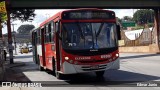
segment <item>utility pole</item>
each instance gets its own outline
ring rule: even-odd
[[[44,14],[46,15],[46,19],[48,19],[50,16],[50,14],[46,13],[48,14]]]
[[[13,35],[14,43],[15,55],[17,55],[17,51],[16,48],[17,48],[15,35],[17,33],[14,33],[14,25],[18,25],[16,24],[11,24],[12,26],[13,32],[14,34]]]
[[[133,10],[133,17],[134,15],[134,8]]]
[[[1,18],[0,19],[0,37],[1,39],[3,35],[2,34],[2,27],[1,22]],[[0,16],[1,17],[1,14]]]
[[[10,18],[10,14],[9,1],[11,0],[7,1],[9,0],[6,1],[7,11],[7,16],[8,18],[7,23],[8,37],[8,42],[9,56],[10,64],[13,64],[14,63],[13,56],[13,52],[12,39],[11,27]]]

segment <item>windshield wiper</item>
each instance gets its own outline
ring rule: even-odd
[[[96,31],[95,29],[96,42],[96,49],[97,47],[97,38],[99,35],[101,31],[104,24],[104,22],[102,23],[101,24],[97,33]],[[95,46],[95,45],[94,44],[94,46]]]
[[[84,36],[81,28],[78,21],[77,23],[76,21],[76,25],[78,26],[78,29],[81,35],[82,39],[84,39]]]
[[[92,49],[95,49],[94,40],[93,31],[91,23],[87,23],[91,26],[90,27],[92,34],[92,42],[93,44],[92,47],[93,45]],[[86,25],[85,23],[86,27],[88,26]]]
[[[96,39],[98,37],[101,31],[104,24],[104,23],[105,22],[101,23],[100,27],[97,33],[96,34]]]
[[[78,27],[78,29],[81,35],[81,38],[84,39],[84,48],[85,46],[85,37],[83,33],[80,25],[79,26],[79,22],[76,22],[76,24]]]

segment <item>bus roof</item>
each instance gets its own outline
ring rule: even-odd
[[[59,12],[46,20],[40,24],[40,28],[41,27],[47,23],[51,21],[56,19],[56,18],[60,17],[60,16],[62,12],[61,10],[60,12]]]
[[[30,32],[30,34],[33,32],[37,31],[39,28],[40,27],[37,27],[33,28]]]
[[[61,19],[61,17],[62,13],[67,12],[73,11],[84,10],[91,10],[95,11],[93,10],[98,10],[110,12],[114,12],[110,10],[99,9],[97,8],[77,8],[79,9],[75,9],[65,10],[61,11],[49,18],[40,24],[40,28],[41,27],[49,22],[57,19]]]

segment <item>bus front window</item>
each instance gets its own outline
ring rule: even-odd
[[[68,49],[75,50],[92,49],[98,49],[109,48],[116,47],[118,46],[117,42],[116,25],[113,23],[83,23],[78,22],[74,23],[64,23],[63,25],[62,36],[63,48]]]

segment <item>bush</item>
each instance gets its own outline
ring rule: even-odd
[[[147,23],[148,27],[153,27],[155,25],[152,23],[148,23],[148,25]]]

